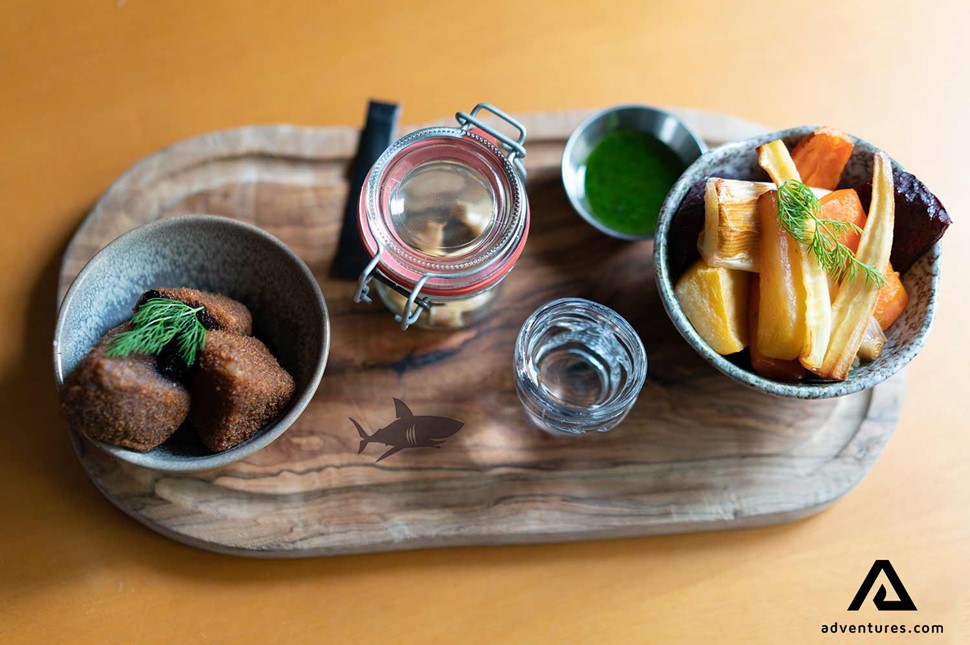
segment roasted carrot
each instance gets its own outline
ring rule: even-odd
[[[908,296],[898,274],[890,264],[885,272],[886,282],[880,289],[874,317],[884,331],[890,327],[905,309],[908,303]],[[852,189],[844,189],[832,192],[820,198],[824,218],[850,222],[864,230],[867,220],[867,216],[856,191]],[[853,231],[847,231],[840,240],[844,244],[854,253],[858,250],[861,234]]]
[[[756,373],[771,379],[788,382],[794,382],[800,380],[808,373],[798,360],[783,360],[769,357],[763,354],[758,343],[758,324],[760,309],[760,276],[754,273],[751,277],[749,288],[748,315],[748,324],[750,343],[749,349],[751,362]]]
[[[829,127],[821,127],[802,138],[792,151],[791,155],[802,181],[808,186],[833,190],[838,186],[843,171],[850,157],[854,147],[852,139],[844,133]]]
[[[885,272],[886,282],[879,291],[874,317],[884,331],[891,327],[908,305],[909,297],[901,281],[899,273],[894,271],[891,263]]]
[[[830,193],[819,199],[823,209],[823,218],[851,223],[863,230],[867,219],[866,213],[857,193],[854,189],[842,189]],[[839,240],[854,253],[857,251],[861,237],[861,233],[849,230]]]

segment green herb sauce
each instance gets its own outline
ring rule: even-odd
[[[621,232],[637,235],[645,235],[653,232],[656,226],[660,209],[667,193],[685,169],[684,163],[663,143],[649,134],[632,131],[619,131],[607,135],[597,144],[588,158],[585,176],[585,190],[594,217],[608,227]]]

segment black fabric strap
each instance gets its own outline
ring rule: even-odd
[[[332,268],[332,275],[337,278],[356,279],[371,259],[364,247],[358,231],[358,200],[368,173],[378,158],[391,143],[396,130],[399,112],[399,104],[383,103],[371,100],[368,105],[366,122],[360,137],[350,180],[350,188],[345,206],[343,222],[336,256]]]

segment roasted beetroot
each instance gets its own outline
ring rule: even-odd
[[[671,222],[667,237],[668,259],[669,272],[672,282],[676,282],[680,277],[696,260],[699,256],[697,245],[697,238],[704,225],[705,211],[705,193],[706,179],[697,182],[690,188],[681,203]]]
[[[939,199],[915,176],[905,171],[893,171],[895,199],[895,221],[892,252],[890,260],[894,269],[902,275],[941,238],[952,221]],[[871,201],[872,188],[871,181],[856,188],[862,204],[868,208]]]

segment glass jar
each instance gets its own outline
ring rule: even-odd
[[[370,302],[370,283],[375,280],[379,299],[394,313],[403,330],[414,324],[431,329],[459,329],[484,319],[497,297],[499,285],[513,267],[525,246],[529,225],[529,208],[524,183],[525,129],[521,124],[493,106],[479,103],[470,113],[457,112],[458,127],[435,127],[416,131],[398,140],[383,153],[369,173],[359,200],[358,223],[361,237],[371,260],[359,278],[355,302]],[[484,123],[478,115],[485,109],[512,126],[519,134],[515,140]]]

